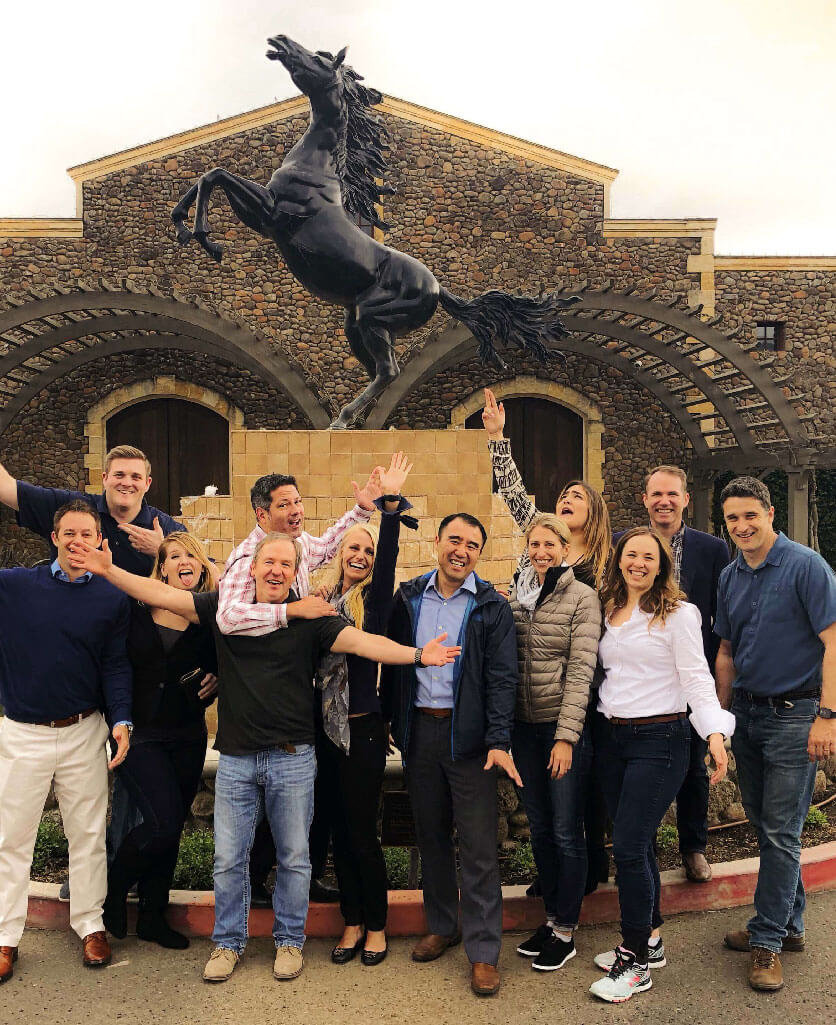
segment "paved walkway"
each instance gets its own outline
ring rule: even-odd
[[[504,983],[497,997],[482,1000],[469,993],[467,960],[460,946],[433,964],[417,965],[408,958],[413,940],[396,939],[385,964],[375,969],[365,969],[357,962],[338,968],[328,962],[331,941],[311,940],[305,947],[306,968],[295,982],[281,983],[272,979],[272,942],[268,939],[254,939],[230,982],[210,987],[199,978],[211,945],[197,939],[187,952],[166,952],[130,937],[114,944],[114,964],[94,972],[80,967],[79,943],[71,932],[29,930],[24,937],[15,977],[0,989],[0,1025],[138,1025],[183,1023],[253,1025],[302,1022],[306,1025],[403,1025],[459,1025],[565,1023],[573,1025],[640,1021],[656,1025],[761,1025],[765,1022],[802,1025],[832,1021],[836,995],[836,891],[811,896],[808,911],[808,951],[784,956],[786,987],[777,994],[755,994],[746,983],[748,956],[723,950],[722,933],[745,923],[749,908],[674,916],[664,928],[669,967],[653,972],[654,989],[618,1007],[601,1004],[585,991],[599,974],[591,963],[592,955],[612,945],[615,930],[606,924],[582,928],[578,956],[559,972],[542,975],[514,952],[515,935],[505,935],[500,965]]]

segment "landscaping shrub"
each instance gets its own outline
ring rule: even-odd
[[[213,890],[213,872],[214,840],[212,831],[205,829],[198,829],[182,835],[177,863],[174,874],[173,887],[177,889]]]
[[[32,874],[42,874],[68,865],[68,843],[60,824],[52,818],[44,817],[39,826],[33,855],[32,868]]]
[[[410,860],[410,849],[403,847],[384,847],[383,852],[390,889],[407,889],[408,883]]]
[[[536,872],[531,844],[529,840],[525,840],[517,843],[514,849],[509,855],[506,863],[508,871],[516,877],[526,877],[533,876]]]
[[[826,815],[821,809],[811,806],[805,819],[804,828],[813,830],[827,827],[828,823],[828,819]]]
[[[661,824],[657,830],[657,845],[663,849],[674,849],[678,844],[678,831],[675,826],[668,824]]]

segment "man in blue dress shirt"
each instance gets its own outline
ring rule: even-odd
[[[79,543],[101,544],[101,531],[97,513],[84,501],[74,501],[56,511],[52,539],[58,555],[52,565],[0,571],[0,698],[7,714],[0,722],[0,984],[11,978],[26,918],[32,853],[44,803],[53,781],[69,845],[71,890],[69,923],[83,941],[83,963],[89,967],[104,966],[112,957],[102,922],[102,907],[107,888],[105,821],[107,806],[107,770],[119,764],[127,754],[130,732],[132,677],[125,647],[130,614],[129,601],[114,586],[83,571],[74,559]],[[109,731],[106,718],[112,725],[117,751],[108,766],[105,744]]]
[[[744,929],[727,934],[725,942],[730,949],[751,951],[749,982],[753,989],[771,991],[784,986],[779,952],[804,950],[805,893],[800,871],[800,835],[812,797],[817,761],[836,752],[836,576],[820,555],[773,530],[773,510],[768,489],[757,478],[743,477],[734,479],[720,492],[724,518],[739,554],[720,576],[715,631],[722,640],[715,665],[719,699],[737,718],[732,744],[744,808],[759,837],[760,867],[754,901],[755,913]]]
[[[478,519],[462,512],[442,520],[436,540],[437,570],[403,583],[397,592],[389,634],[401,643],[421,646],[442,631],[463,650],[454,664],[438,668],[384,667],[381,690],[385,718],[391,721],[393,740],[402,753],[422,863],[424,906],[430,933],[419,940],[412,953],[415,961],[432,961],[462,939],[472,967],[471,986],[478,995],[491,995],[499,989],[497,965],[501,942],[502,899],[497,854],[497,811],[496,766],[522,785],[509,751],[518,677],[516,634],[509,604],[490,584],[476,576],[475,568],[488,536]],[[458,931],[459,899],[453,829],[455,824],[461,867],[462,934]]]

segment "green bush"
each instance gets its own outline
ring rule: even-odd
[[[39,826],[33,855],[32,866],[32,874],[42,874],[52,870],[59,869],[68,864],[68,843],[61,826],[58,822],[51,818],[46,817],[41,822]]]
[[[821,809],[811,806],[806,817],[804,825],[804,829],[820,829],[828,826],[828,819],[826,815]]]
[[[524,877],[533,876],[536,872],[534,861],[533,853],[530,841],[525,840],[517,843],[514,849],[510,854],[507,861],[507,865],[508,871],[516,877]]]
[[[678,844],[678,831],[675,826],[667,824],[661,824],[657,830],[657,843],[658,847],[664,850],[674,849]]]
[[[390,889],[407,889],[409,880],[410,854],[409,848],[401,847],[384,847],[383,852]]]
[[[214,840],[212,830],[198,829],[183,835],[181,839],[179,853],[174,875],[173,887],[177,889],[206,890],[213,890],[213,874]]]

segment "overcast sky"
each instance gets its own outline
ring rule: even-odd
[[[836,172],[836,0],[542,0],[481,0],[167,0],[25,0],[3,14],[0,68],[0,217],[74,216],[74,191],[65,168],[291,96],[296,92],[284,68],[264,57],[266,36],[283,32],[312,49],[350,48],[347,61],[382,92],[619,169],[612,191],[613,217],[718,217],[717,251],[725,254],[836,255],[836,207],[831,196]]]

